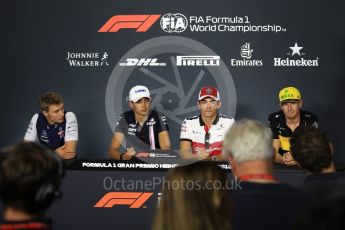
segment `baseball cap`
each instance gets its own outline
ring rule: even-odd
[[[135,85],[137,86],[132,87],[129,93],[129,101],[137,102],[139,100],[144,97],[149,98],[151,99],[149,90],[148,89],[146,86],[139,85]]]
[[[219,90],[218,92],[217,88],[210,86],[205,86],[207,87],[202,87],[199,93],[198,99],[199,101],[207,97],[210,97],[216,100],[220,101]]]
[[[301,100],[301,96],[300,92],[297,88],[293,87],[286,87],[281,90],[280,89],[279,95],[279,99],[280,103],[289,102],[287,101],[292,101]]]

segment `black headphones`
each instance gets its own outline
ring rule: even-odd
[[[57,198],[59,198],[63,195],[59,189],[61,179],[64,175],[65,170],[64,169],[64,164],[60,156],[56,153],[47,148],[44,147],[46,151],[43,151],[58,163],[58,171],[52,172],[45,176],[45,182],[37,189],[35,197],[35,201],[37,205],[41,205],[45,206],[50,205],[52,201],[53,201]]]

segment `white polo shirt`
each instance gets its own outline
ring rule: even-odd
[[[223,142],[226,131],[234,124],[235,120],[226,116],[217,113],[217,116],[211,127],[209,127],[208,132],[210,133],[209,142],[209,147],[210,148],[206,149],[205,140],[206,131],[207,129],[200,115],[185,119],[182,124],[181,130],[180,141],[190,141],[192,148],[192,153],[194,154],[202,150],[206,150],[210,155],[217,155],[221,154],[223,146]]]

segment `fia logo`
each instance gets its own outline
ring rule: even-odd
[[[174,32],[179,33],[183,32],[188,26],[188,21],[186,17],[182,14],[178,13],[175,14],[169,13],[162,16],[160,22],[161,27],[165,32],[170,33]]]

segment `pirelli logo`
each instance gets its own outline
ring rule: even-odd
[[[220,62],[220,57],[218,56],[177,56],[176,61],[177,66],[219,66]]]
[[[110,18],[98,31],[99,32],[117,32],[121,29],[136,29],[136,32],[145,32],[159,19],[161,15],[117,15]]]
[[[130,207],[128,208],[138,208],[142,207],[145,202],[154,194],[150,192],[110,192],[106,194],[93,206],[96,208],[111,208],[115,206],[122,205],[126,205]]]

